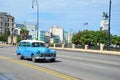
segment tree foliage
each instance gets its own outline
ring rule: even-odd
[[[20,31],[21,39],[23,40],[27,39],[29,33],[30,32],[25,29],[21,29]]]
[[[120,45],[120,36],[115,35],[113,36],[112,37],[111,41],[112,43],[113,44]]]
[[[21,41],[21,36],[19,35],[17,35],[17,43]]]
[[[1,35],[0,36],[0,41],[7,42],[8,38],[9,34],[10,36],[10,31],[5,31],[5,33]]]
[[[98,44],[99,42],[99,44],[102,43],[106,45],[107,45],[107,41],[108,35],[106,32],[102,31],[90,31],[86,30],[84,31],[80,31],[76,34],[74,35],[72,39],[72,43],[77,44],[85,45],[85,44],[89,45],[93,45],[94,46]],[[113,44],[120,45],[120,37],[115,35],[114,37],[114,35],[110,35],[111,37],[110,36],[111,40],[111,44]]]

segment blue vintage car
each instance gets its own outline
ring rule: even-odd
[[[49,61],[54,62],[56,58],[56,51],[51,49],[47,47],[46,48],[45,42],[36,40],[23,40],[19,42],[18,47],[16,51],[16,53],[19,59],[29,58],[32,59],[33,62],[36,62],[37,59],[42,60],[51,60]]]

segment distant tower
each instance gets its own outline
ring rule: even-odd
[[[103,17],[102,15],[103,19],[101,21],[100,30],[108,32],[109,22],[108,18],[110,17],[108,16],[107,12],[103,12]]]

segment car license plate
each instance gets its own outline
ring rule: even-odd
[[[45,57],[45,59],[51,59],[51,57]]]

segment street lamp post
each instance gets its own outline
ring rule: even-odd
[[[39,28],[39,5],[37,0],[32,0],[32,7],[33,9],[36,4],[37,8],[37,40],[38,40]]]
[[[110,28],[111,16],[111,0],[110,0],[109,5],[109,19],[108,32],[108,50],[110,50],[110,42],[111,44],[110,39]]]

